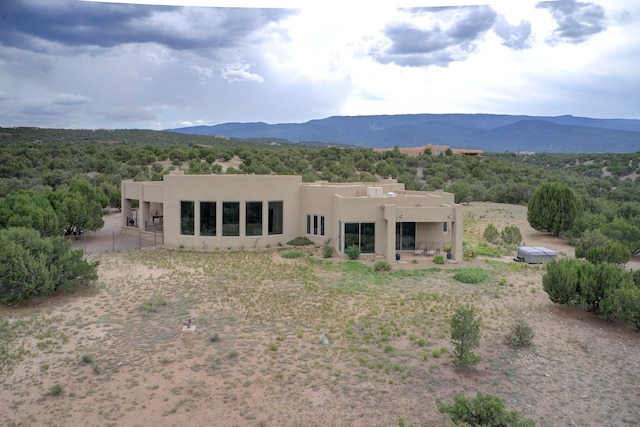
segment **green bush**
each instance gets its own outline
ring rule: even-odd
[[[300,258],[306,256],[305,252],[299,251],[287,251],[282,253],[281,252],[281,257],[287,259],[291,259]]]
[[[575,258],[585,258],[586,252],[587,249],[597,247],[603,247],[608,243],[608,238],[601,233],[600,231],[596,230],[587,230],[577,242],[575,245]]]
[[[292,246],[306,246],[315,244],[311,240],[306,237],[296,237],[296,238],[286,243],[289,245]]]
[[[358,259],[360,255],[360,248],[356,245],[351,245],[346,248],[345,249],[345,254],[350,258],[348,259],[354,260]]]
[[[632,313],[628,312],[625,299],[634,297],[634,293],[625,287],[634,286],[634,277],[632,273],[627,273],[620,266],[612,264],[594,264],[574,259],[563,259],[546,264],[547,271],[543,277],[543,288],[551,300],[556,303],[582,307],[587,310],[609,318],[617,318],[634,322]],[[640,311],[640,306],[636,306],[635,310]]]
[[[56,396],[60,395],[63,391],[64,389],[64,385],[59,383],[55,383],[49,390],[49,394],[52,396]]]
[[[391,270],[391,266],[389,262],[386,260],[379,260],[374,263],[374,269],[376,272],[389,271]]]
[[[488,275],[485,270],[478,268],[471,268],[467,269],[458,269],[454,275],[454,279],[461,282],[465,283],[472,284],[480,283],[488,279]]]
[[[596,246],[587,248],[584,253],[586,260],[592,263],[597,264],[603,263],[623,265],[630,261],[631,253],[627,246],[620,242],[614,241],[608,241],[605,246]]]
[[[453,403],[447,404],[438,399],[435,401],[439,412],[448,415],[454,425],[461,426],[504,427],[534,427],[536,423],[532,420],[524,418],[516,411],[507,411],[501,399],[493,395],[477,392],[475,398],[470,399],[461,395],[455,395]]]
[[[505,337],[505,343],[511,347],[516,348],[529,347],[532,343],[534,335],[533,329],[527,322],[522,319],[517,319],[512,325],[508,333]]]
[[[483,233],[483,236],[486,241],[490,243],[494,243],[498,240],[499,234],[498,230],[493,224],[489,224],[485,229]]]
[[[441,255],[437,255],[433,257],[433,262],[437,264],[444,264],[445,262],[445,258]]]
[[[546,264],[546,272],[542,280],[544,290],[548,295],[552,302],[559,304],[574,305],[578,304],[579,272],[581,261],[574,259],[568,258],[554,261]]]
[[[323,258],[329,258],[333,256],[335,251],[334,247],[331,245],[331,241],[330,239],[326,241],[325,241],[323,245],[322,254],[323,252]]]
[[[503,241],[507,244],[518,244],[522,241],[522,237],[520,229],[516,226],[506,226],[501,233],[501,237]]]
[[[72,251],[70,242],[65,241],[62,236],[57,236],[42,238],[37,230],[28,228],[17,227],[0,230],[0,302],[11,304],[37,296],[47,296],[55,292],[59,287],[66,290],[89,284],[97,278],[97,271],[98,261],[89,262],[84,259],[81,250]]]
[[[473,250],[474,256],[501,257],[502,253],[500,249],[481,245],[482,246],[475,247]]]
[[[628,284],[617,289],[602,301],[602,311],[605,312],[607,317],[620,319],[627,322],[634,327],[635,331],[640,331],[640,288],[632,284]]]

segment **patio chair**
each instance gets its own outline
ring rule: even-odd
[[[432,256],[433,256],[440,253],[440,249],[438,244],[436,243],[432,243],[429,248],[430,249],[425,249],[425,255]]]

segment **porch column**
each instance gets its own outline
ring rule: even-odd
[[[453,217],[451,224],[451,234],[452,240],[451,245],[453,259],[457,260],[459,261],[463,259],[463,206],[458,204],[457,204],[452,207],[454,212]]]
[[[395,204],[389,204],[383,205],[384,213],[384,218],[386,221],[386,235],[387,239],[386,246],[386,252],[382,254],[385,255],[388,262],[392,264],[395,260],[395,240],[396,236],[395,232],[396,228],[396,213],[397,209]]]

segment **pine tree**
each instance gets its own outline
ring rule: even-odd
[[[480,322],[476,315],[476,311],[474,307],[467,305],[459,305],[450,320],[451,332],[451,340],[454,345],[454,352],[455,364],[460,367],[469,366],[476,364],[481,360],[481,357],[474,354],[472,350],[480,345]]]

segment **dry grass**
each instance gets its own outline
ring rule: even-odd
[[[537,425],[619,426],[640,424],[639,389],[640,337],[623,326],[604,323],[581,311],[553,306],[541,289],[542,267],[512,263],[506,258],[462,262],[458,267],[482,267],[490,274],[487,282],[471,285],[452,280],[456,267],[439,268],[425,257],[414,263],[398,264],[388,273],[375,273],[372,262],[325,261],[319,252],[297,259],[283,259],[277,251],[195,251],[152,249],[100,254],[100,280],[94,289],[34,302],[22,308],[1,307],[0,399],[11,410],[0,413],[1,425],[87,425],[352,426],[395,426],[402,417],[407,425],[440,426],[444,421],[435,408],[435,399],[479,390],[502,397],[508,407],[536,420]],[[480,353],[484,360],[474,369],[456,372],[451,363],[447,317],[459,303],[472,303],[481,309],[483,326]],[[520,225],[526,239],[535,239],[535,233],[522,224],[522,207],[482,204],[468,207],[466,242],[477,243],[487,223]],[[536,330],[532,348],[515,351],[504,344],[504,337],[515,318],[525,318]],[[180,340],[182,323],[188,315],[195,315],[197,328],[192,345]],[[324,328],[329,345],[320,344],[319,335]],[[571,249],[556,241],[565,254]]]

